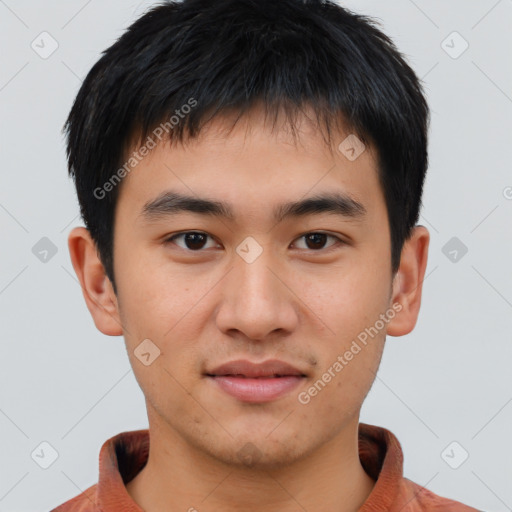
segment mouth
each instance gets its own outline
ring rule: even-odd
[[[282,397],[298,386],[308,375],[289,364],[278,360],[270,360],[257,364],[242,359],[224,364],[205,374],[209,381],[215,384],[217,388],[240,401],[251,403],[260,403],[272,401]]]
[[[305,376],[290,375],[261,377],[253,378],[240,375],[225,375],[221,376],[210,375],[206,376],[215,383],[219,389],[240,401],[251,403],[259,403],[272,401],[282,397],[298,386]]]
[[[233,377],[237,378],[256,379],[267,379],[287,377],[302,377],[306,375],[294,375],[284,374],[285,375],[274,374],[254,377],[241,374],[225,374],[221,375],[211,374],[206,374],[206,376],[211,377]]]

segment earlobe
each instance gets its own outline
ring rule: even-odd
[[[96,246],[87,229],[83,227],[77,227],[72,230],[68,237],[68,246],[72,263],[81,286],[86,303],[96,326],[102,333],[112,336],[119,336],[123,334],[123,330],[120,319],[117,300],[110,281],[106,275],[103,265],[97,254]]]
[[[404,244],[401,254],[400,266],[393,281],[392,304],[399,303],[401,307],[400,312],[388,323],[387,334],[393,336],[401,336],[407,334],[413,330],[416,324],[419,313],[421,302],[422,287],[427,264],[430,235],[427,229],[423,226],[416,226],[413,230],[410,237]]]

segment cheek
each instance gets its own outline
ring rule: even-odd
[[[124,326],[126,327],[125,338],[134,369],[140,367],[138,373],[145,386],[153,386],[155,377],[135,359],[134,353],[143,340],[149,339],[157,348],[158,357],[149,368],[155,367],[161,374],[158,378],[161,385],[168,388],[170,378],[165,369],[181,381],[188,379],[198,370],[193,365],[199,360],[197,342],[200,339],[208,309],[207,293],[216,282],[212,279],[193,279],[189,272],[149,264],[138,265],[136,257],[131,261],[127,258],[123,264],[122,281],[119,288],[119,307]]]
[[[325,329],[327,335],[331,335],[341,340],[345,339],[356,334],[382,312],[386,305],[388,281],[384,281],[382,277],[378,281],[372,272],[359,268],[352,268],[348,270],[344,268],[338,274],[334,271],[327,275],[320,278],[308,278],[306,282],[304,276],[297,277],[303,284],[299,297]]]
[[[134,329],[142,330],[149,329],[154,336],[162,337],[190,311],[201,299],[212,285],[206,280],[195,279],[191,269],[170,264],[169,261],[156,260],[144,255],[130,254],[119,263],[118,281],[119,293],[123,298],[123,304],[125,315]]]
[[[360,266],[349,270],[341,269],[338,278],[334,272],[328,278],[316,279],[308,279],[307,285],[302,288],[304,295],[303,301],[314,314],[310,316],[314,321],[313,329],[320,328],[316,333],[315,349],[321,360],[319,370],[320,376],[331,368],[331,373],[327,376],[329,391],[324,396],[339,397],[339,393],[346,396],[343,400],[350,400],[348,396],[359,397],[365,394],[374,377],[372,370],[376,370],[381,357],[385,332],[381,321],[375,326],[381,314],[387,311],[390,281],[383,269],[374,269],[370,263],[366,263],[361,259]],[[338,356],[343,357],[343,362],[339,363]],[[314,330],[311,337],[315,337]],[[339,364],[343,365],[341,371]],[[333,367],[338,360],[338,365]]]

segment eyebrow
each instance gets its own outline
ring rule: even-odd
[[[362,220],[367,212],[363,204],[344,193],[337,192],[320,194],[297,201],[284,203],[276,206],[273,211],[274,221],[278,223],[288,218],[295,218],[326,213],[340,216],[347,219]],[[227,203],[215,200],[185,195],[172,191],[166,191],[144,205],[141,215],[145,221],[150,222],[184,212],[188,212],[235,221],[235,217],[232,207]]]

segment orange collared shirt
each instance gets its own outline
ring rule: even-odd
[[[478,510],[456,501],[441,497],[413,482],[403,476],[403,453],[399,442],[392,432],[382,427],[359,423],[359,456],[363,467],[367,474],[376,481],[373,490],[358,512],[414,512],[433,511],[454,512],[479,512]],[[149,431],[145,429],[120,433],[106,441],[101,448],[99,458],[99,481],[77,496],[54,509],[50,512],[144,512],[133,500],[126,490],[125,484],[134,478],[146,464],[149,452]]]

